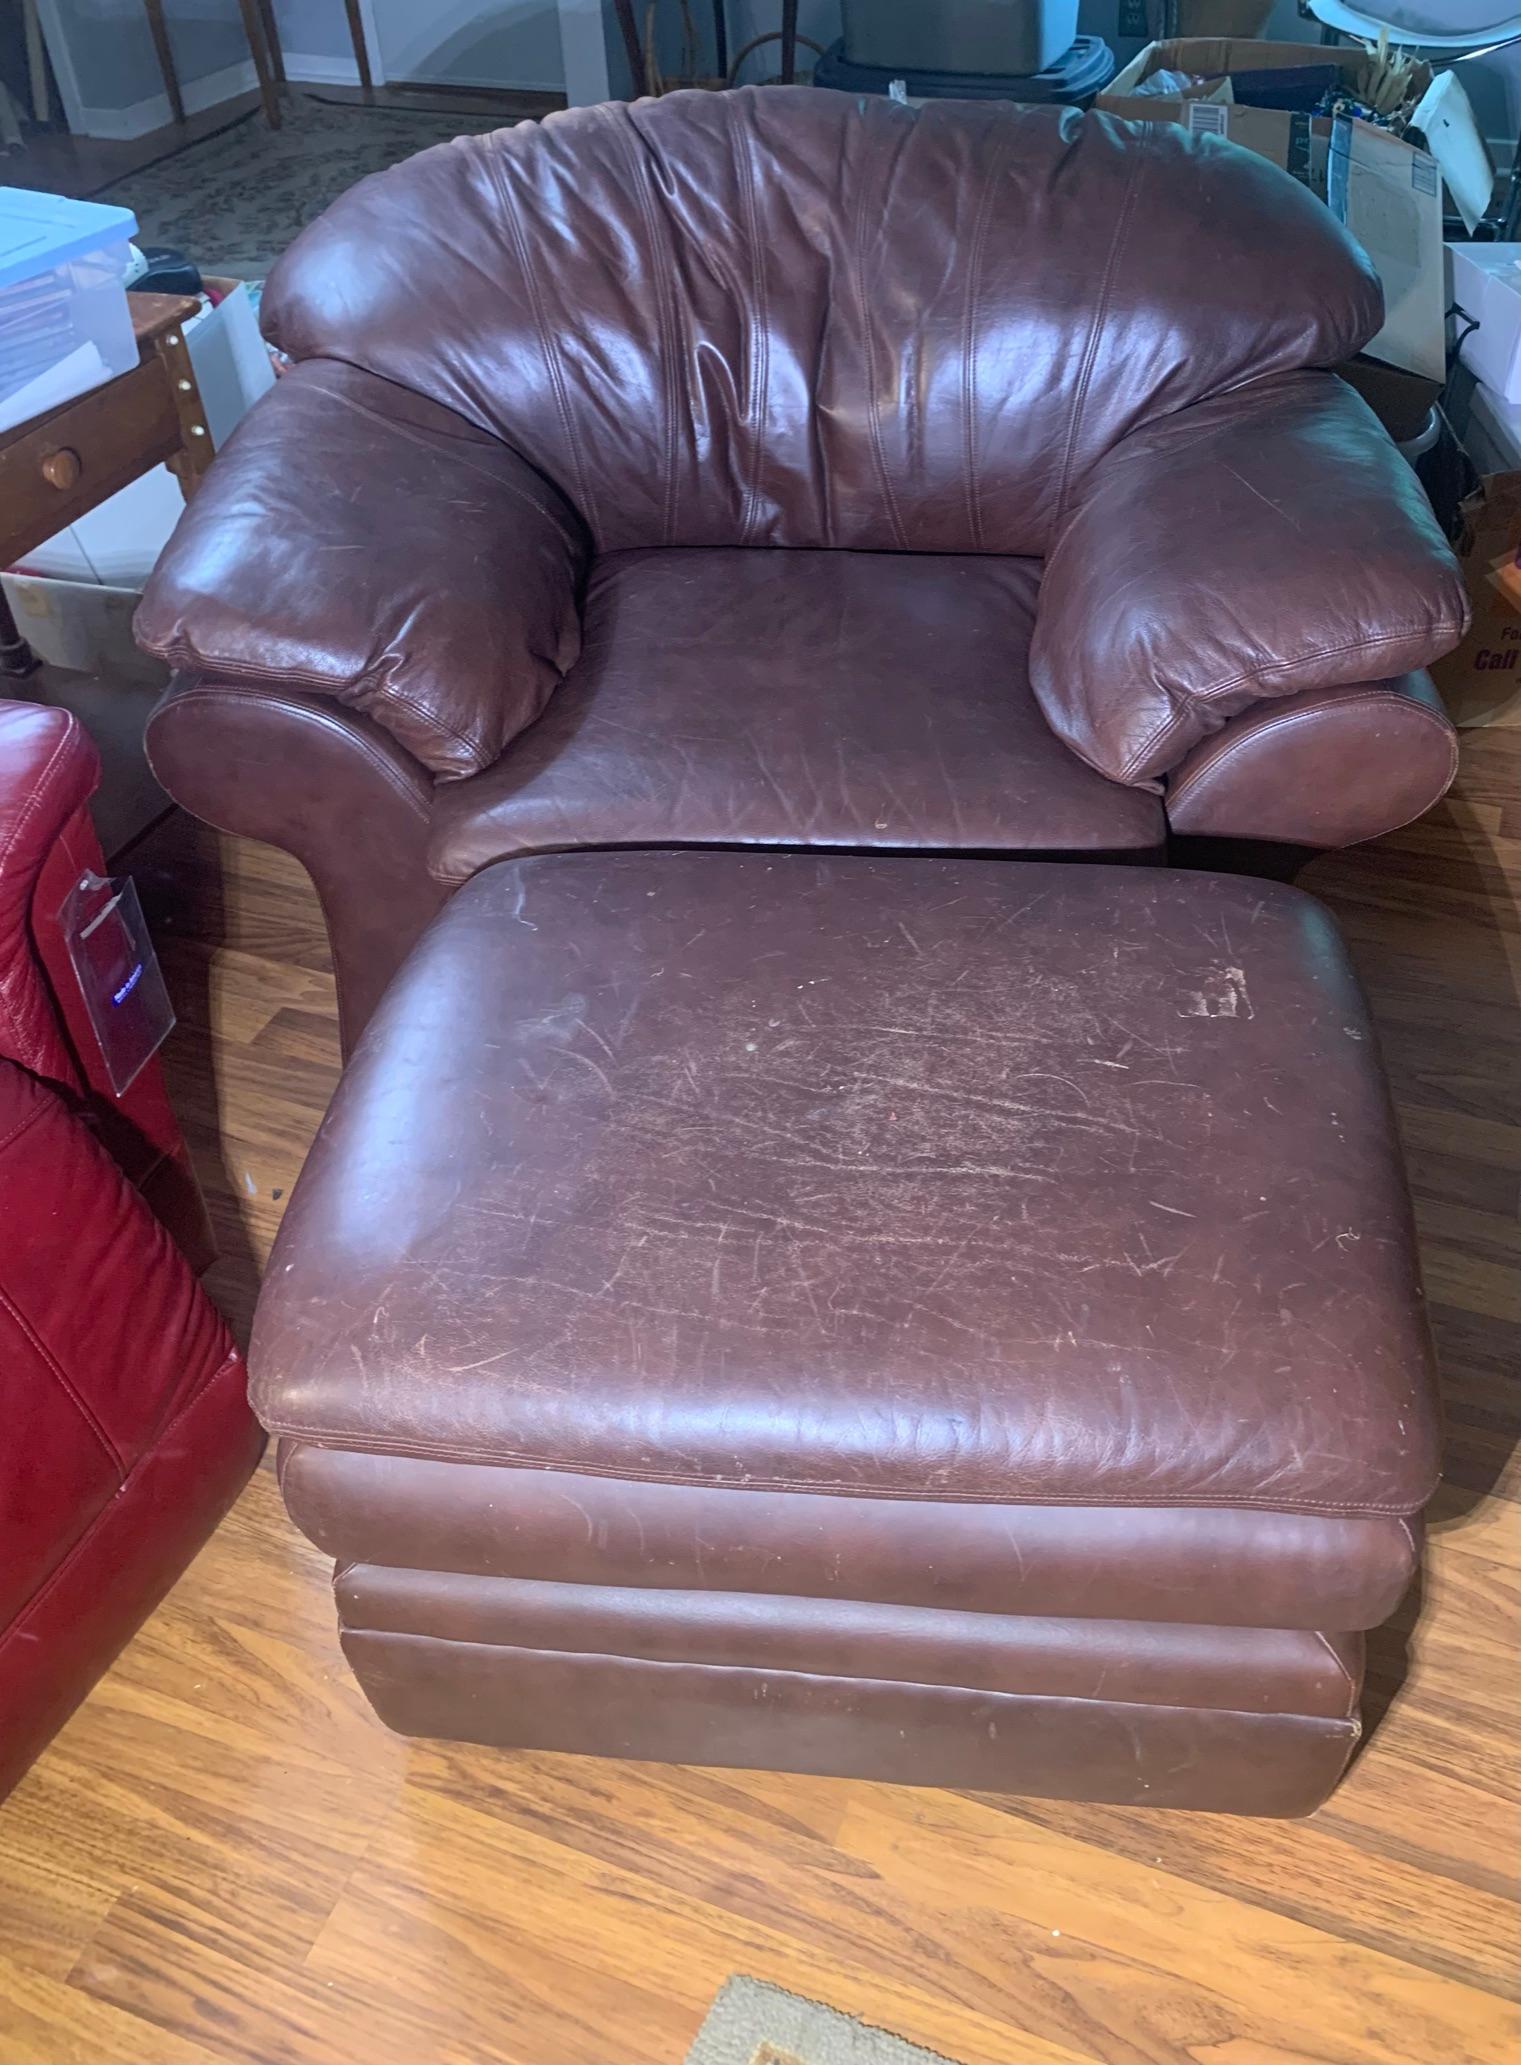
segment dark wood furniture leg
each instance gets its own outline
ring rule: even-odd
[[[631,98],[638,98],[644,89],[645,69],[644,57],[633,7],[632,0],[614,0],[614,8],[632,78]]]
[[[367,98],[373,94],[373,83],[360,0],[345,0],[345,7],[361,88]]]
[[[179,84],[162,4],[162,0],[145,0],[145,9],[159,67],[170,104],[173,122],[181,125],[185,120],[185,109]]]
[[[782,0],[780,78],[783,84],[795,84],[798,35],[798,0]]]
[[[256,71],[260,96],[266,120],[271,128],[278,128],[281,123],[279,100],[260,13],[260,0],[239,0],[240,13]]]
[[[275,81],[282,85],[286,83],[285,65],[273,0],[259,0],[259,9],[270,65]]]
[[[40,663],[16,624],[7,596],[0,590],[0,681],[22,679],[36,671]]]

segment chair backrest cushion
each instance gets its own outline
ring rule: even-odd
[[[351,189],[299,238],[271,275],[264,302],[268,332],[291,356],[340,358],[431,397],[508,441],[577,507],[600,550],[661,546],[769,546],[1042,554],[1082,474],[1132,427],[1267,374],[1340,362],[1373,334],[1383,316],[1378,281],[1362,254],[1315,197],[1267,162],[1216,138],[1069,109],[945,101],[919,108],[819,89],[765,88],[601,105],[436,147]]]

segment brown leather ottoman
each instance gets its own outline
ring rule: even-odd
[[[1362,1634],[1391,1611],[1413,1573],[1439,1436],[1405,1184],[1368,1017],[1327,914],[1299,892],[1247,880],[1100,866],[692,852],[573,853],[493,866],[463,888],[428,932],[367,1032],[303,1174],[271,1264],[254,1338],[255,1404],[283,1444],[283,1490],[298,1525],[335,1556],[345,1651],[383,1719],[403,1731],[523,1746],[1269,1814],[1306,1813],[1328,1793],[1357,1739]]]

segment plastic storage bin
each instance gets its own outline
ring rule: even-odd
[[[848,64],[907,73],[1021,76],[1040,74],[1055,66],[1077,39],[1079,0],[843,0],[841,54]]]
[[[135,367],[138,357],[124,283],[135,219],[130,210],[0,186],[0,430],[10,427]]]

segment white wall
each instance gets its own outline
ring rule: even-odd
[[[77,133],[108,137],[141,135],[171,119],[142,0],[39,0],[39,16],[70,126]],[[254,83],[235,0],[164,0],[177,73],[186,106],[192,111],[218,103]]]
[[[425,7],[412,0],[370,0],[382,68],[387,80],[558,91],[564,83],[556,0],[433,0]],[[319,4],[342,16],[341,0],[300,0],[308,10]]]
[[[376,76],[390,83],[408,82],[557,91],[564,85],[556,0],[433,0],[425,7],[416,0],[365,0],[371,58]],[[343,0],[275,0],[281,39],[292,76],[314,80],[357,81]]]
[[[371,24],[370,47],[378,76],[390,80],[558,91],[564,84],[556,0],[363,0]],[[39,12],[70,125],[78,134],[123,138],[144,134],[171,120],[142,0],[39,0]],[[256,81],[236,0],[165,0],[165,12],[184,104],[194,113],[249,90]],[[275,0],[281,41],[291,79],[333,83],[358,82],[343,0]]]

